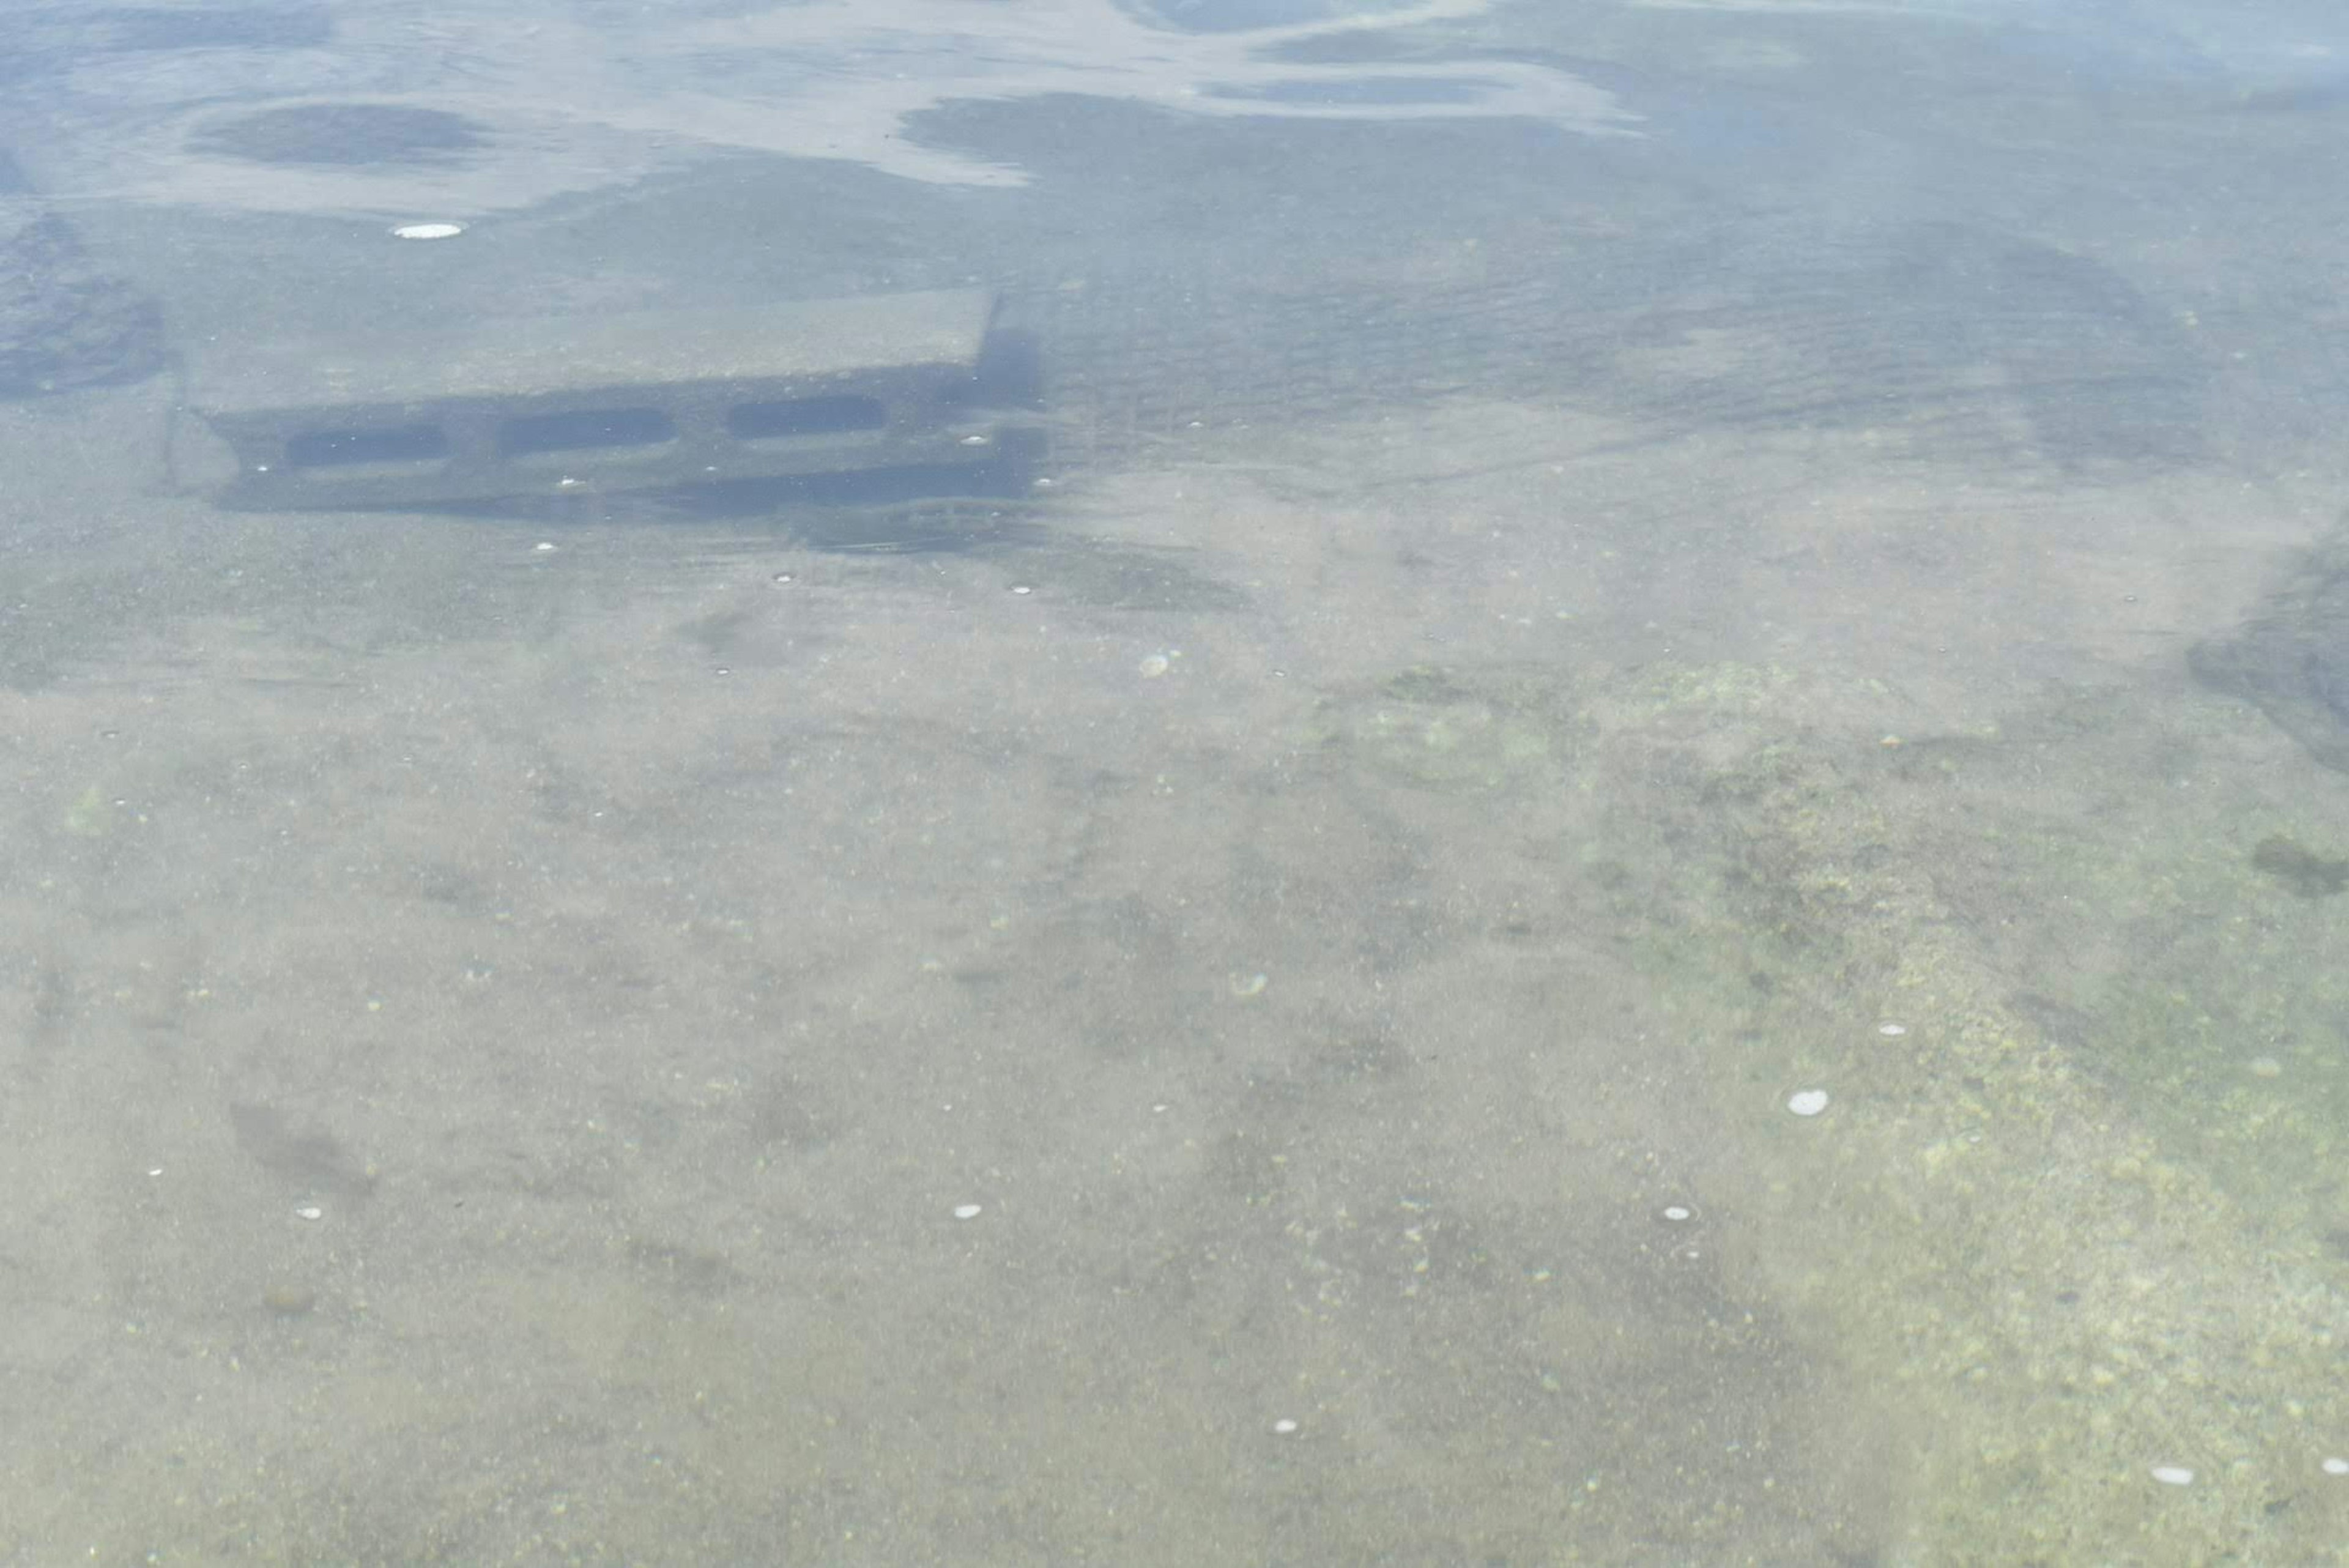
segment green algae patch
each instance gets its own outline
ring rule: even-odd
[[[2271,1072],[2299,1070],[2262,1040],[2339,1041],[2347,1002],[2323,955],[2344,937],[2333,905],[2284,887],[2240,845],[2241,800],[2109,784],[2156,776],[2147,760],[2176,743],[2154,719],[2088,700],[1928,754],[1856,743],[1835,693],[1779,670],[1663,671],[1594,700],[1585,757],[1607,800],[1613,853],[1655,891],[1635,950],[1682,1026],[1700,1037],[1723,1122],[1754,1161],[1754,1256],[1778,1300],[1899,1412],[1905,1441],[1903,1561],[2326,1561],[2341,1524],[2314,1467],[2349,1428],[2337,1376],[2344,1250],[2323,1237],[2349,1233],[2349,1198],[2313,1198],[2308,1172],[2338,1162],[2341,1072],[2293,1096]],[[1826,1114],[1797,1119],[1784,1109],[1792,1086],[1826,1089]],[[2307,824],[2307,842],[2338,842],[2347,824]],[[2155,1469],[2192,1471],[2191,1485],[2165,1484]]]
[[[1775,696],[1785,691],[1796,680],[1794,673],[1777,666],[1723,662],[1706,665],[1669,667],[1656,674],[1645,688],[1649,701],[1657,710],[1702,710],[1727,715],[1761,713]]]
[[[115,813],[112,805],[98,785],[92,784],[70,804],[64,814],[63,824],[66,832],[72,836],[88,839],[105,838],[114,827]]]
[[[1415,666],[1368,688],[1331,692],[1316,704],[1304,738],[1312,747],[1392,782],[1435,792],[1481,794],[1553,785],[1559,780],[1562,761],[1572,753],[1575,720],[1557,677],[1534,672],[1481,672],[1470,675],[1433,666]]]

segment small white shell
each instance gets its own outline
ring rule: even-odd
[[[983,1212],[982,1206],[975,1203],[967,1203],[957,1207],[952,1210],[954,1218],[959,1220],[968,1220],[977,1218]]]
[[[2153,1480],[2166,1485],[2182,1487],[2191,1484],[2195,1479],[2195,1472],[2189,1467],[2164,1464],[2153,1467],[2149,1472]]]
[[[406,240],[439,240],[451,238],[462,234],[465,228],[462,223],[442,222],[409,223],[394,227],[390,232],[393,236]]]
[[[1815,1116],[1825,1111],[1830,1103],[1828,1094],[1823,1089],[1804,1089],[1790,1096],[1786,1103],[1787,1110],[1795,1116],[1806,1117]]]

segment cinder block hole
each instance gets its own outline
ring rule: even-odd
[[[290,436],[285,444],[285,462],[294,468],[317,468],[378,464],[436,462],[448,459],[451,448],[446,433],[438,424],[419,424],[388,428],[305,431]]]
[[[757,441],[883,429],[887,423],[886,410],[881,400],[866,396],[839,395],[813,398],[741,403],[728,410],[728,431],[737,441]]]

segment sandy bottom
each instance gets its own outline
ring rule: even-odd
[[[2190,685],[2182,649],[2241,616],[2284,546],[2330,521],[2292,494],[1954,475],[1884,436],[1684,439],[1661,447],[1571,410],[1464,403],[1279,435],[1200,431],[1151,468],[1074,483],[1029,533],[967,555],[820,552],[746,526],[220,516],[104,435],[157,413],[157,390],[0,410],[7,583],[0,844],[0,1562],[1546,1563],[2319,1561],[2349,1530],[2349,1414],[2341,1387],[2344,909],[2261,872],[2262,839],[2349,849],[2349,794],[2254,711]]]

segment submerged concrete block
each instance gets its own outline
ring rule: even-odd
[[[646,488],[760,480],[989,468],[1019,436],[1017,417],[987,403],[981,373],[995,303],[982,291],[950,291],[801,303],[744,310],[492,322],[470,330],[285,341],[194,366],[191,403],[233,450],[239,471],[221,495],[232,506],[310,508],[416,505],[551,493],[577,487]]]

